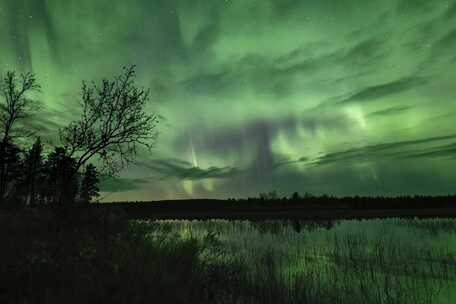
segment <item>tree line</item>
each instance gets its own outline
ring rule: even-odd
[[[104,78],[100,83],[93,82],[89,83],[84,81],[81,88],[79,107],[75,120],[57,130],[58,144],[47,148],[36,130],[29,130],[23,127],[23,121],[36,118],[31,114],[41,105],[31,97],[42,89],[33,73],[18,74],[13,71],[6,72],[0,82],[0,206],[19,205],[47,205],[58,206],[79,203],[88,203],[95,200],[100,195],[98,185],[101,174],[111,176],[115,175],[135,159],[139,147],[152,148],[157,136],[156,127],[159,121],[158,115],[148,112],[149,90],[136,85],[136,66],[123,68],[123,73],[111,79]],[[33,145],[27,147],[21,144],[23,137],[34,140]]]

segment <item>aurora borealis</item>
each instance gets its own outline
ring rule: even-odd
[[[245,197],[276,189],[283,196],[295,191],[347,195],[448,194],[456,192],[456,0],[398,0],[372,1],[348,0],[127,0],[0,0],[0,72],[13,69],[35,73],[44,90],[35,97],[45,105],[27,124],[43,133],[48,142],[55,143],[56,128],[67,123],[78,114],[77,102],[81,81],[110,77],[120,72],[122,66],[137,64],[138,83],[151,89],[151,111],[161,114],[160,135],[153,153],[141,152],[137,164],[123,171],[118,179],[102,184],[106,200],[155,200],[160,199]]]

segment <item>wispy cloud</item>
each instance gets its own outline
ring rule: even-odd
[[[142,185],[143,185],[150,181],[147,179],[139,179],[119,178],[102,178],[100,182],[100,190],[103,192],[126,192],[133,191],[141,189]]]
[[[441,157],[445,158],[456,159],[456,143],[452,143],[452,144],[436,147],[419,152],[409,154],[404,157],[408,158],[432,158]]]
[[[401,114],[408,111],[413,108],[410,106],[409,106],[400,105],[396,106],[377,111],[372,112],[366,115],[369,117],[378,117],[391,116]]]
[[[212,166],[206,169],[193,166],[188,162],[177,159],[164,159],[166,160],[158,159],[140,163],[140,165],[150,169],[153,173],[157,174],[159,179],[170,179],[175,178],[181,180],[192,180],[215,179],[220,179],[232,177],[241,173],[243,170],[232,167],[218,167]]]
[[[386,157],[395,158],[393,157],[408,158],[413,156],[416,157],[424,157],[434,155],[431,152],[443,151],[441,147],[431,148],[425,153],[419,153],[420,149],[419,148],[423,145],[441,142],[456,139],[456,134],[443,136],[432,137],[414,140],[392,142],[366,146],[333,153],[326,154],[312,161],[311,165],[319,165],[338,164],[346,162],[369,160],[379,160]],[[415,149],[407,150],[407,149],[415,146]]]
[[[434,2],[426,0],[401,0],[397,2],[397,11],[399,14],[406,13],[428,13],[434,9],[436,5]]]
[[[349,96],[339,101],[340,104],[347,103],[363,101],[366,102],[372,101],[380,98],[405,92],[414,88],[421,87],[429,82],[426,78],[409,77],[405,77],[391,82],[370,86],[365,88],[355,93],[350,94]]]
[[[440,39],[436,42],[434,48],[438,51],[452,51],[452,49],[448,49],[456,45],[456,28],[453,28]]]

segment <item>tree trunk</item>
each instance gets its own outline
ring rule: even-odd
[[[0,159],[1,163],[0,168],[0,204],[2,204],[5,202],[6,182],[6,174],[7,170],[6,159],[6,146],[5,142],[2,142],[2,146],[0,152]]]

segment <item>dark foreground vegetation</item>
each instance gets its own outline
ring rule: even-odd
[[[452,220],[393,220],[354,222],[333,222],[330,226],[316,222],[300,221],[298,230],[295,222],[285,221],[191,221],[127,221],[121,212],[106,209],[80,208],[69,212],[62,209],[56,211],[29,209],[2,211],[0,215],[0,235],[2,242],[0,253],[0,303],[10,304],[97,303],[288,303],[314,304],[360,303],[454,303],[456,275],[456,222]]]
[[[214,283],[209,281],[216,269],[209,268],[197,258],[202,243],[196,239],[180,240],[169,240],[164,237],[151,238],[140,225],[122,220],[118,215],[112,213],[96,212],[81,209],[77,211],[73,210],[71,216],[58,213],[36,212],[36,210],[2,213],[0,221],[0,237],[2,241],[0,253],[0,303],[44,304],[61,303],[209,303],[209,285]]]

